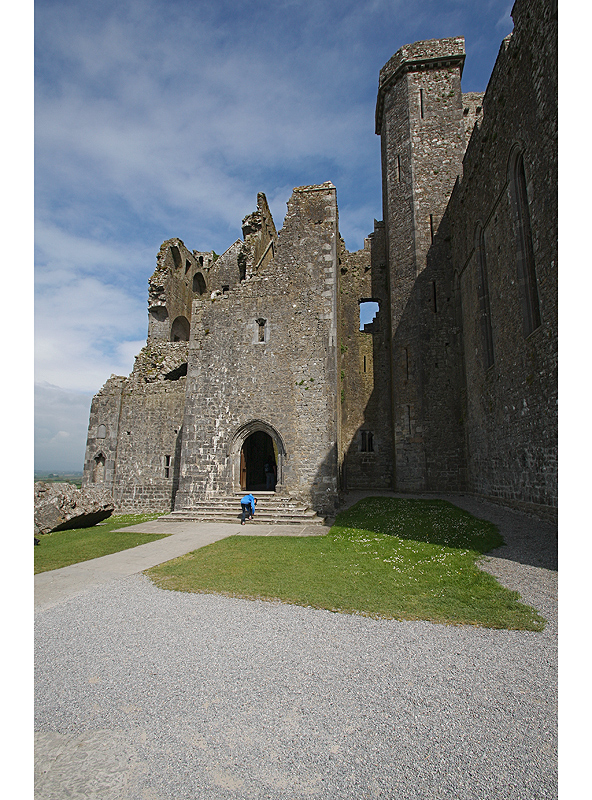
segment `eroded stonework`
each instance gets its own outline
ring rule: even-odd
[[[263,193],[257,196],[257,208],[242,221],[242,235],[222,253],[190,251],[179,238],[163,243],[149,285],[147,343],[128,378],[112,376],[92,401],[84,484],[101,483],[112,491],[117,510],[163,511],[189,509],[198,501],[249,489],[302,500],[321,513],[333,512],[343,489],[392,488],[402,491],[467,491],[553,517],[557,506],[557,12],[555,1],[518,0],[513,8],[514,32],[504,40],[485,93],[463,93],[460,84],[465,55],[463,37],[418,42],[401,48],[380,72],[375,124],[382,146],[383,215],[359,252],[348,253],[339,234],[336,189],[331,183],[294,188],[282,229],[277,231]],[[378,309],[371,323],[360,326],[360,305],[373,302]]]

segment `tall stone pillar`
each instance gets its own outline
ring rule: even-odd
[[[437,287],[435,282],[426,285],[421,276],[426,267],[428,253],[436,235],[457,177],[461,171],[465,143],[461,86],[461,75],[465,57],[463,37],[418,42],[401,48],[381,70],[376,111],[376,133],[381,136],[381,150],[383,185],[383,210],[387,239],[392,345],[393,413],[395,444],[395,481],[397,489],[413,491],[429,488],[427,477],[425,408],[430,399],[424,396],[423,362],[425,326],[420,324],[423,306],[432,303],[437,310]]]

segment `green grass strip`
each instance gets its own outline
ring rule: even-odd
[[[504,543],[493,523],[477,519],[446,501],[382,498],[365,498],[339,516],[327,535],[316,537],[268,537],[232,536],[145,571],[157,586],[174,591],[212,593],[251,599],[277,600],[298,605],[381,618],[424,620],[453,624],[469,624],[493,628],[540,631],[546,622],[535,610],[519,602],[519,595],[501,586],[496,579],[479,569],[476,562],[482,554]]]
[[[128,532],[116,532],[115,529],[137,524],[158,518],[159,514],[145,514],[141,515],[126,515],[112,516],[95,526],[59,531],[39,536],[40,544],[34,547],[34,568],[35,574],[60,568],[131,548],[162,538],[168,534],[145,534],[132,531]]]

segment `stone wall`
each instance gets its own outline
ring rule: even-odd
[[[112,375],[92,400],[90,412],[82,485],[84,487],[94,484],[102,484],[107,490],[113,490],[116,467],[119,424],[123,388],[126,382],[125,377]]]
[[[388,281],[384,224],[375,220],[375,230],[365,241],[364,249],[350,254],[342,244],[339,259],[340,272],[339,305],[339,334],[341,358],[341,416],[342,488],[393,488],[393,440],[391,416],[390,335]],[[373,321],[360,329],[360,304],[365,301],[376,301],[379,309]]]
[[[134,369],[128,378],[113,376],[93,400],[83,485],[102,485],[112,493],[117,512],[170,511],[178,484],[187,364],[187,343],[150,341],[136,358]],[[106,435],[103,439],[96,439],[101,424],[105,427]],[[105,470],[100,470],[100,453],[105,453]]]
[[[504,40],[483,101],[483,119],[473,132],[463,164],[462,177],[451,198],[452,257],[460,286],[466,384],[466,436],[470,489],[477,493],[523,504],[556,507],[557,498],[557,3],[523,0],[514,6],[514,33]],[[527,203],[521,212],[530,218],[531,247],[524,244],[524,220],[520,221],[516,169],[522,156]],[[525,328],[525,282],[530,281],[538,308],[538,319]],[[488,309],[480,307],[484,271],[488,292]],[[485,323],[490,325],[491,336],[489,360],[483,330]],[[524,262],[531,259],[533,272],[525,277]]]

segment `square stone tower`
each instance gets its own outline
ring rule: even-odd
[[[395,486],[402,490],[419,491],[430,488],[430,473],[438,469],[437,462],[441,460],[427,452],[434,441],[429,434],[430,400],[425,393],[427,372],[435,355],[426,352],[427,336],[425,310],[429,310],[428,326],[437,324],[450,313],[451,289],[435,276],[425,277],[428,254],[440,227],[452,189],[461,171],[465,142],[461,77],[465,56],[463,37],[418,42],[401,48],[380,71],[376,116],[376,133],[381,136],[383,188],[383,208],[387,248],[392,339],[393,418],[395,437]],[[447,429],[449,441],[442,443],[446,457],[456,464],[457,480],[462,469],[462,435],[452,393],[449,405],[444,397],[437,398],[445,417],[430,427]],[[441,365],[450,360],[446,353]],[[430,315],[441,315],[437,321]]]

